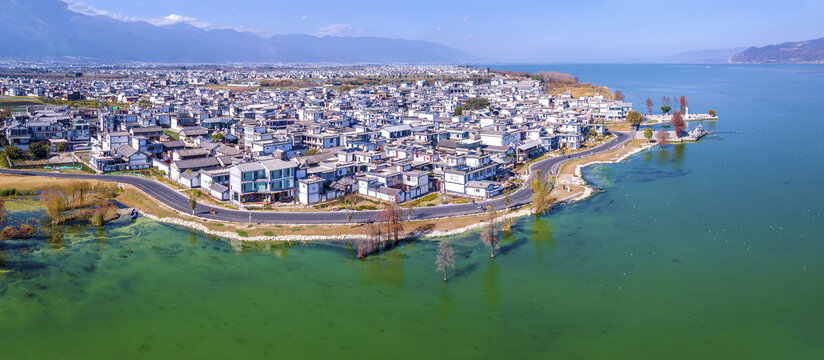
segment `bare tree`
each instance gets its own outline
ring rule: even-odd
[[[414,202],[410,200],[412,199],[407,199],[407,200],[403,205],[406,211],[407,217],[407,221],[410,221],[413,212],[415,207]]]
[[[669,134],[668,132],[663,130],[658,130],[655,135],[657,143],[662,147],[667,147],[665,146],[669,144]]]
[[[351,229],[351,221],[354,215],[355,209],[356,200],[355,196],[351,195],[347,195],[341,201],[344,209],[347,223]]]
[[[652,100],[649,98],[647,98],[646,101],[646,106],[649,114],[651,115],[652,109],[654,104]]]
[[[379,214],[379,222],[384,225],[386,237],[388,239],[392,238],[396,244],[398,240],[403,227],[401,223],[402,212],[399,206],[395,203],[388,203],[383,206],[383,208]]]
[[[614,99],[618,101],[622,101],[626,98],[625,97],[624,93],[620,90],[616,90],[614,93]]]
[[[676,136],[679,138],[687,126],[685,120],[684,120],[680,111],[676,110],[671,117],[670,122],[673,127]]]
[[[670,103],[671,99],[669,97],[665,96],[661,99],[662,106],[670,106]]]
[[[197,200],[197,195],[194,190],[190,192],[190,193],[188,201],[190,207],[192,211],[192,215],[194,215],[194,211],[197,203],[196,198]]]
[[[444,275],[444,282],[448,281],[447,272],[447,268],[455,268],[455,255],[454,250],[451,246],[448,240],[440,241],[438,248],[438,252],[435,263],[437,266],[437,271],[443,271]]]
[[[496,226],[497,219],[496,218],[496,212],[490,207],[488,213],[486,222],[485,222],[481,236],[482,240],[485,245],[490,247],[491,251],[491,258],[495,258],[495,249],[500,247],[499,235]]]
[[[685,97],[685,96],[681,95],[679,99],[679,103],[681,108],[681,112],[686,112],[686,109],[688,105],[688,103]]]
[[[378,242],[381,236],[381,229],[380,225],[374,222],[371,222],[365,226],[367,238],[362,240],[358,241],[357,246],[358,246],[357,253],[358,258],[363,258],[374,252],[375,246]]]

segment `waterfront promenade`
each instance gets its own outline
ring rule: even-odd
[[[197,217],[210,220],[244,223],[248,222],[266,224],[343,224],[347,223],[345,211],[307,212],[285,212],[236,210],[220,208],[214,215],[209,212],[212,207],[198,202],[193,212]],[[120,175],[93,175],[0,169],[0,173],[17,175],[109,181],[134,186],[157,201],[184,214],[191,214],[187,196],[157,181],[139,177]],[[481,206],[491,206],[495,209],[506,208],[503,197],[475,203],[451,204],[412,209],[411,220],[419,220],[477,214],[483,212]],[[632,134],[615,132],[616,138],[593,148],[565,156],[552,157],[535,163],[530,166],[530,175],[525,184],[531,180],[536,170],[540,170],[544,174],[556,174],[559,167],[563,162],[611,151],[632,139]],[[512,193],[510,207],[518,207],[528,204],[531,200],[531,192],[527,185]],[[378,211],[357,211],[350,221],[356,223],[370,222]]]

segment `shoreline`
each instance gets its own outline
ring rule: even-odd
[[[263,242],[267,241],[278,242],[303,241],[338,241],[367,239],[366,235],[360,234],[356,235],[350,234],[328,235],[301,235],[243,236],[231,231],[219,231],[211,229],[198,222],[169,217],[160,217],[150,214],[138,209],[141,215],[158,222],[179,226],[206,234],[232,240],[252,242]],[[482,228],[486,222],[482,221],[465,226],[452,229],[421,231],[414,230],[407,233],[407,236],[413,236],[423,238],[439,238],[459,235],[464,233]],[[623,162],[633,155],[654,147],[656,143],[646,143],[612,160],[594,160],[576,166],[574,171],[577,176],[581,177],[581,169],[590,165],[605,164],[614,164]],[[596,189],[584,179],[584,192],[573,194],[566,198],[558,199],[555,205],[568,205],[587,200],[596,193]],[[523,207],[512,209],[496,218],[496,222],[528,216],[532,214],[528,207]],[[452,216],[437,219],[448,219],[461,218],[466,216]],[[411,223],[410,221],[402,221],[405,225]],[[181,215],[191,215],[179,213]]]
[[[362,230],[363,224],[323,224],[323,230],[317,231],[313,225],[299,225],[253,224],[202,219],[185,212],[173,209],[164,203],[156,200],[133,185],[117,183],[124,192],[117,201],[123,206],[136,209],[140,215],[157,222],[175,226],[234,241],[269,242],[357,240],[367,238]],[[408,220],[401,222],[411,230],[405,232],[406,236],[412,236],[422,238],[438,238],[458,235],[481,228],[485,223],[485,214],[478,214],[440,217],[423,220]],[[625,154],[616,154],[628,146],[636,146],[627,144],[607,152],[572,160],[585,160],[596,157],[613,156],[611,160],[591,160],[575,167],[575,174],[580,177],[580,169],[586,166],[602,163],[617,163],[626,159],[631,155],[647,149],[655,145],[651,143],[638,146]],[[595,192],[595,188],[585,182],[582,190],[565,197],[557,197],[556,205],[566,205],[589,199]],[[531,215],[529,207],[525,205],[511,207],[507,213],[499,210],[500,215],[496,218],[496,222]],[[273,234],[286,231],[307,233],[284,234]],[[24,175],[18,179],[25,179],[29,177]],[[225,226],[225,230],[215,228]],[[325,233],[336,233],[330,236]],[[252,232],[259,233],[252,236]]]
[[[319,234],[315,233],[314,226],[300,225],[288,225],[254,224],[200,219],[190,214],[173,209],[162,202],[158,201],[134,186],[127,184],[117,184],[125,191],[133,191],[140,195],[143,199],[126,194],[120,199],[115,200],[124,206],[136,209],[143,216],[151,220],[169,225],[178,226],[208,235],[236,241],[261,242],[270,241],[274,242],[356,240],[368,237],[361,231],[363,224],[329,224],[323,225],[327,233],[335,231],[336,235]],[[485,214],[450,216],[421,220],[409,220],[401,222],[410,228],[405,235],[423,238],[438,238],[458,235],[481,228],[485,223]],[[586,200],[596,193],[596,189],[581,178],[581,169],[587,166],[605,163],[620,163],[635,154],[653,147],[655,143],[645,143],[640,145],[625,144],[608,152],[592,155],[572,161],[605,156],[613,157],[608,160],[590,160],[575,166],[574,175],[583,180],[582,190],[565,197],[557,196],[556,205],[567,205]],[[532,215],[527,204],[519,207],[512,206],[508,212],[503,212],[495,219],[498,222],[508,219]],[[306,231],[307,228],[313,228],[306,233],[274,235],[273,233],[285,231]],[[636,146],[626,153],[618,154],[628,146]],[[273,234],[251,235],[252,232]],[[226,226],[226,230],[214,228]],[[452,229],[449,225],[458,225]]]

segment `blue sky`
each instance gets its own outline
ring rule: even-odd
[[[300,33],[345,36],[374,36],[433,41],[493,60],[517,62],[616,60],[669,55],[684,51],[770,44],[824,38],[824,1],[703,1],[625,1],[611,0],[589,1],[452,1],[448,0],[384,1],[357,0],[353,1],[306,0],[299,1],[227,0],[66,0],[75,9],[130,20],[147,20],[156,24],[187,22],[203,28],[227,27],[267,34],[287,34]]]

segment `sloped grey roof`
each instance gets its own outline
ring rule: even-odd
[[[115,150],[116,153],[128,158],[135,154],[139,152],[139,151],[135,149],[128,145],[124,144],[119,147]]]
[[[203,158],[199,158],[175,161],[171,164],[176,166],[179,170],[192,169],[198,169],[202,168],[215,167],[220,165],[217,159],[213,157],[205,157]]]

